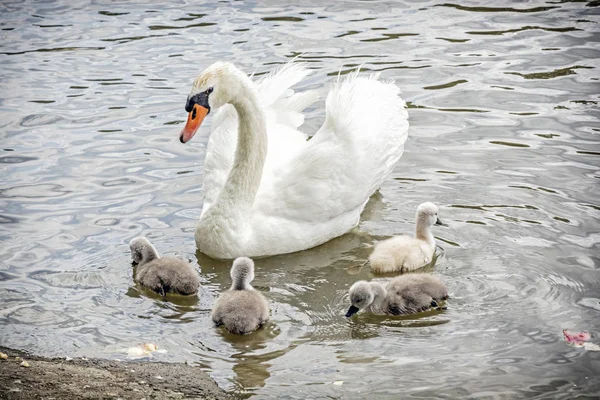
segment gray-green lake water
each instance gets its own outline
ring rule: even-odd
[[[151,359],[199,364],[227,391],[264,398],[569,398],[600,393],[600,353],[567,346],[561,329],[588,330],[600,344],[600,81],[600,9],[597,2],[545,1],[294,1],[149,2],[57,0],[1,2],[0,9],[0,344],[47,355],[125,358],[120,349],[151,341],[168,351]],[[348,72],[359,66],[397,81],[409,105],[411,127],[405,153],[392,176],[370,202],[358,230],[312,250],[258,260],[255,286],[263,290],[272,307],[272,322],[262,331],[239,339],[212,327],[209,314],[217,294],[229,285],[229,264],[196,255],[193,233],[202,205],[202,169],[211,118],[191,142],[182,146],[177,137],[186,117],[184,102],[194,77],[215,60],[230,60],[249,73],[263,74],[298,55],[314,72],[298,89],[321,89],[322,100],[308,111],[304,131],[313,134],[323,121],[326,90],[339,71]],[[440,256],[431,271],[447,282],[452,297],[446,311],[408,318],[360,316],[347,321],[347,287],[357,279],[371,279],[369,270],[352,268],[366,260],[372,243],[395,234],[413,232],[415,206],[426,200],[438,203],[446,226],[435,228]],[[167,302],[139,291],[133,283],[127,241],[139,234],[147,235],[163,253],[180,255],[200,264],[204,292],[196,299]]]

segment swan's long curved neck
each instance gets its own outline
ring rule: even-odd
[[[237,111],[239,119],[237,145],[233,164],[227,179],[219,196],[208,212],[215,218],[222,216],[226,219],[238,224],[246,223],[261,181],[263,169],[267,153],[267,139],[265,115],[259,104],[258,96],[249,78],[245,76],[238,76],[235,83],[239,85],[237,90],[239,94],[231,103]]]
[[[426,241],[427,243],[433,247],[435,246],[435,240],[433,234],[432,234],[430,225],[428,224],[427,217],[423,216],[419,216],[417,219],[415,234],[416,238],[422,240]]]

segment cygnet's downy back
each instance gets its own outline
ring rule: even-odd
[[[438,306],[440,302],[448,298],[448,291],[446,285],[438,278],[433,275],[410,273],[392,279],[386,287],[378,282],[357,281],[349,290],[351,305],[345,317],[349,317],[362,310],[371,313],[378,314],[401,315],[418,313]]]
[[[255,290],[250,284],[254,277],[254,262],[250,259],[245,257],[241,257],[234,260],[231,270],[232,285],[230,289],[220,295],[215,304],[212,311],[212,319],[217,326],[223,326],[228,331],[235,334],[246,334],[257,330],[269,320],[269,309],[267,301],[261,293]]]
[[[185,295],[192,295],[198,292],[200,282],[198,274],[192,265],[186,261],[175,257],[161,257],[155,247],[144,237],[137,237],[131,240],[129,244],[133,260],[137,265],[135,279],[139,284],[164,296],[170,292]]]
[[[378,243],[369,258],[369,262],[373,271],[378,273],[405,272],[414,270],[422,267],[428,264],[432,261],[435,250],[435,240],[431,230],[432,225],[443,225],[438,216],[439,212],[438,207],[434,204],[430,202],[424,202],[417,207],[416,218],[415,237],[404,235],[396,236]]]
[[[418,273],[411,273],[392,279],[386,288],[386,307],[389,314],[397,315],[417,313],[428,310],[433,307],[438,307],[439,303],[448,298],[448,290],[444,282],[437,277],[430,274]]]

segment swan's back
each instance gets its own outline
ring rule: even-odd
[[[136,280],[141,284],[158,293],[163,293],[172,292],[185,295],[189,295],[197,293],[200,282],[198,274],[190,263],[178,258],[172,257],[162,257],[143,264],[137,267],[136,276]]]
[[[388,285],[386,289],[387,293],[386,297],[388,313],[393,314],[408,314],[428,310],[432,305],[432,301],[438,302],[448,298],[448,291],[446,286],[438,277],[428,274],[423,274],[409,273],[393,279]]]
[[[325,122],[312,139],[308,141],[302,150],[285,165],[283,171],[279,171],[271,191],[283,201],[270,214],[276,213],[281,217],[313,222],[329,221],[348,212],[360,212],[370,197],[389,176],[403,153],[408,129],[407,114],[404,101],[399,97],[400,91],[396,84],[379,82],[375,76],[365,77],[354,74],[336,84],[327,97]]]
[[[267,301],[261,293],[255,290],[228,290],[220,295],[212,311],[212,319],[217,326],[223,325],[229,332],[236,334],[244,334],[252,332],[259,328],[269,320],[269,310]]]

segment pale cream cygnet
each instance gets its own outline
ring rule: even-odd
[[[430,202],[425,202],[418,206],[416,214],[416,222],[415,237],[404,235],[396,236],[378,243],[369,258],[369,262],[373,271],[379,273],[399,272],[401,273],[417,269],[429,264],[432,260],[435,249],[435,240],[431,230],[432,225],[442,225],[438,215],[439,211],[437,206]]]
[[[263,295],[249,284],[254,278],[254,262],[249,258],[245,257],[241,257],[234,260],[230,274],[232,281],[230,289],[220,295],[215,304],[212,311],[212,320],[218,326],[223,325],[226,330],[235,334],[246,334],[257,330],[269,320],[269,309],[267,301]]]
[[[418,313],[439,306],[439,302],[448,298],[448,291],[446,285],[438,278],[429,274],[409,273],[392,279],[385,288],[380,282],[358,281],[351,286],[349,290],[351,305],[345,316],[350,317],[362,310],[375,314],[401,315]]]
[[[196,294],[199,289],[200,281],[198,273],[190,263],[179,258],[173,257],[161,257],[155,247],[144,237],[136,237],[130,241],[129,245],[134,263],[137,263],[137,269],[135,275],[135,280],[141,285],[154,291],[164,296],[169,292],[185,295],[189,295]]]

